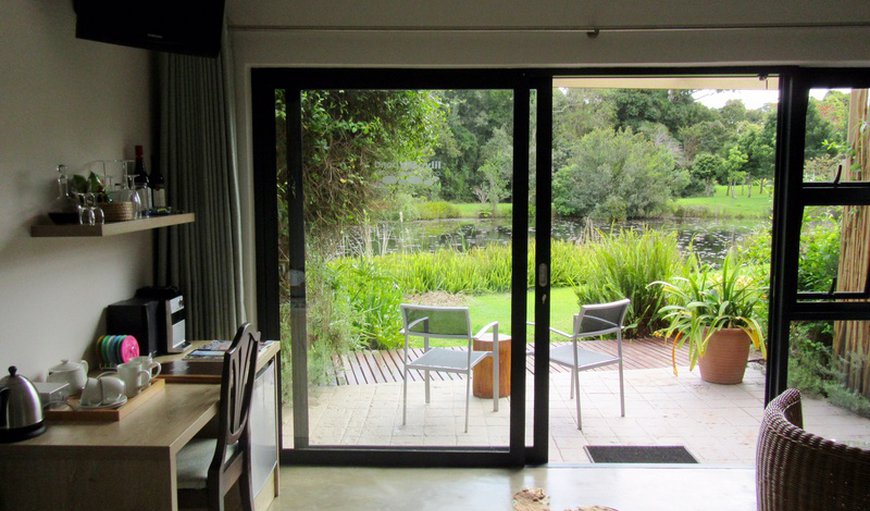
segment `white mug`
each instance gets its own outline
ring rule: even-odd
[[[141,368],[141,370],[149,372],[151,378],[157,377],[160,373],[162,368],[160,363],[153,360],[153,359],[149,354],[144,356],[139,356],[132,359],[128,363],[139,365]],[[154,371],[156,368],[156,372]]]
[[[84,406],[99,406],[102,401],[102,389],[99,378],[88,377],[84,387],[81,393],[80,402]]]
[[[126,387],[125,382],[116,376],[100,376],[99,378],[102,396],[101,405],[107,405],[116,403],[124,397],[126,392]]]
[[[151,382],[151,372],[142,369],[141,365],[133,363],[124,363],[117,366],[118,375],[125,385],[127,397],[132,397],[138,394],[142,388],[146,387]]]
[[[125,393],[125,383],[119,377],[102,375],[96,378],[88,378],[85,387],[82,392],[80,402],[84,406],[100,406],[112,404],[118,402]]]

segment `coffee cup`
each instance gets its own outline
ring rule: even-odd
[[[84,387],[81,393],[80,402],[82,406],[99,406],[102,401],[102,387],[99,379],[91,377],[88,377]]]
[[[153,358],[149,355],[135,357],[128,362],[140,366],[141,370],[149,372],[152,379],[159,375],[162,368],[160,363],[153,360]]]
[[[100,383],[102,395],[101,404],[106,405],[116,403],[125,396],[126,388],[125,382],[117,376],[102,376],[98,378]]]
[[[88,378],[80,398],[80,405],[88,407],[93,407],[109,405],[118,402],[125,394],[125,382],[115,376],[108,376],[102,375],[96,378]]]
[[[151,377],[151,372],[141,369],[141,365],[133,363],[124,363],[117,366],[118,377],[125,383],[126,392],[127,397],[132,397],[138,394],[142,388],[146,387],[150,383]]]

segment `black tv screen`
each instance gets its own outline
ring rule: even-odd
[[[74,0],[74,8],[77,16],[76,31],[77,38],[161,51],[215,57],[220,49],[224,11],[224,0]]]

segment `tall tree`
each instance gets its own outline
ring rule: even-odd
[[[443,104],[449,110],[447,122],[448,129],[435,151],[435,158],[441,162],[441,169],[435,169],[441,183],[441,191],[443,198],[450,200],[470,201],[474,199],[473,190],[481,184],[483,176],[478,172],[486,160],[482,149],[492,137],[495,129],[501,129],[512,135],[513,103],[513,92],[508,90],[449,90],[442,93]]]

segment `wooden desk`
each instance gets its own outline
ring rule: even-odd
[[[0,445],[0,510],[80,510],[109,509],[113,511],[132,510],[177,510],[177,495],[175,455],[217,414],[220,388],[216,385],[199,384],[195,385],[166,385],[162,396],[156,396],[122,421],[102,423],[83,422],[67,423],[51,422],[44,435],[22,442]]]
[[[173,511],[177,509],[176,454],[217,414],[220,395],[220,385],[204,383],[167,384],[160,395],[155,396],[118,422],[49,422],[46,433],[38,437],[17,443],[0,444],[0,511],[15,510],[89,511],[106,509],[113,511]],[[276,467],[268,485],[257,496],[257,509],[265,509],[278,493],[278,471]],[[278,347],[274,346],[258,355],[257,369],[264,367],[277,355]]]

